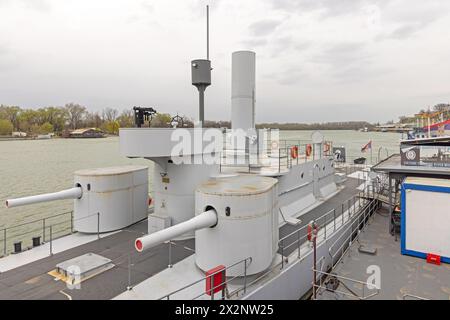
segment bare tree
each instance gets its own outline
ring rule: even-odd
[[[85,125],[88,127],[93,127],[97,128],[101,127],[101,126],[103,122],[101,117],[98,112],[87,112],[85,118]]]
[[[121,114],[117,119],[121,128],[133,127],[134,125],[134,114],[133,110],[128,109],[124,109]]]
[[[107,108],[103,110],[103,120],[108,122],[112,122],[116,120],[118,115],[118,110],[116,109],[111,108]]]
[[[86,108],[85,107],[78,104],[73,103],[65,104],[65,108],[67,111],[70,129],[77,129],[82,122],[84,116],[86,112]]]

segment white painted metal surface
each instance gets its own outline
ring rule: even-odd
[[[232,53],[232,96],[231,117],[232,129],[242,129],[247,130],[255,127],[255,53],[250,51],[238,51]]]
[[[217,174],[219,170],[218,165],[196,164],[181,164],[177,165],[169,162],[168,158],[157,159],[154,166],[153,179],[154,213],[161,217],[165,216],[170,218],[172,226],[195,217],[195,190],[199,184],[209,179],[210,176]],[[194,232],[183,235],[185,237],[175,239],[190,238],[194,236]],[[149,223],[149,234],[153,231]]]
[[[127,157],[157,158],[160,157],[169,157],[174,154],[178,155],[182,151],[183,155],[202,154],[206,147],[212,143],[209,141],[203,141],[202,137],[203,131],[198,128],[144,128],[121,128],[119,136],[120,140],[120,154]],[[222,136],[220,129],[208,128],[208,134]]]
[[[32,204],[57,200],[70,199],[77,199],[82,197],[82,189],[79,187],[76,187],[52,193],[31,196],[13,199],[6,200],[6,207],[10,208],[15,207]]]
[[[405,222],[406,249],[415,251],[427,254],[428,253],[436,254],[445,257],[450,257],[450,193],[406,189]],[[406,183],[432,187],[440,186],[449,188],[450,184],[447,180],[437,181],[434,179],[417,179],[406,179]]]
[[[166,241],[179,237],[188,232],[193,231],[204,228],[211,227],[217,224],[217,215],[215,210],[209,210],[202,213],[187,221],[178,224],[171,227],[152,234],[147,235],[143,237],[136,239],[135,243],[135,247],[138,252],[141,252]]]
[[[218,217],[218,224],[213,228],[207,228],[196,231],[196,264],[203,270],[208,270],[220,264],[229,265],[246,258],[251,257],[253,261],[248,265],[247,274],[256,274],[266,269],[271,265],[277,249],[278,235],[277,180],[272,178],[248,175],[210,180],[200,185],[196,192],[196,213],[201,214],[206,208],[214,208]],[[242,268],[227,270],[229,276],[242,274]]]
[[[107,232],[124,228],[147,217],[148,205],[148,168],[144,166],[124,166],[120,167],[115,167],[75,171],[75,185],[80,185],[83,190],[83,197],[74,201],[74,227],[77,231],[86,233]]]

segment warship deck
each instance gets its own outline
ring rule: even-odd
[[[372,295],[370,300],[450,300],[450,265],[444,263],[440,265],[428,264],[426,260],[410,256],[401,255],[400,242],[400,237],[396,238],[389,233],[389,223],[388,210],[382,208],[374,214],[369,223],[360,235],[359,240],[354,242],[341,261],[332,272],[337,275],[340,283],[336,290],[342,293],[326,291],[320,288],[317,300],[339,300],[358,299]],[[368,279],[377,267],[380,272],[380,290],[370,289],[365,285],[363,290],[363,282],[374,283]],[[377,250],[375,254],[364,253],[359,251],[360,245]],[[349,278],[344,279],[339,277]]]
[[[134,249],[134,240],[147,232],[147,221],[143,221],[133,226],[91,242],[79,245],[47,257],[11,269],[0,274],[0,299],[68,299],[72,300],[91,299],[110,299],[125,291],[127,287],[135,285],[165,269],[169,263],[169,244],[162,244],[143,253],[137,253]],[[110,259],[115,267],[82,282],[79,289],[69,290],[65,282],[55,280],[54,276],[47,274],[55,269],[56,264],[91,252]],[[333,209],[339,207],[341,203],[358,193],[358,187],[361,181],[349,177],[344,183],[345,188],[334,196],[300,217],[301,222],[300,226],[305,225],[311,220]],[[171,263],[173,264],[193,254],[194,239],[182,241],[177,241],[175,245],[171,245]],[[280,228],[280,237],[300,227],[298,226],[285,225]],[[21,253],[20,255],[32,253],[30,251]],[[3,262],[0,258],[0,267]]]

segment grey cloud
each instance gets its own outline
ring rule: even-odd
[[[295,45],[294,48],[297,51],[304,51],[308,49],[312,46],[312,43],[308,41],[304,41],[306,42],[300,42]]]
[[[16,58],[12,53],[11,49],[5,44],[0,44],[0,70],[1,72],[5,72],[13,69],[17,67],[18,65],[16,59]]]
[[[450,7],[448,3],[442,4],[442,6],[439,1],[428,0],[430,1],[430,5],[426,7],[421,7],[414,10],[406,10],[388,15],[386,19],[388,21],[395,21],[400,25],[389,32],[385,32],[376,37],[376,40],[395,39],[397,40],[409,38],[448,14]]]
[[[284,86],[295,85],[310,78],[308,73],[304,70],[297,66],[289,68],[285,68],[280,71],[263,75],[263,77],[270,81],[274,81],[279,84]]]
[[[294,11],[300,13],[312,11],[322,11],[325,16],[336,16],[340,15],[351,14],[361,9],[368,4],[382,4],[390,0],[375,0],[371,1],[363,0],[272,0],[272,6],[276,9],[292,12]]]
[[[251,38],[253,39],[249,39],[242,41],[242,43],[245,47],[250,48],[261,47],[267,44],[267,39],[263,38]]]
[[[387,38],[396,39],[401,39],[408,38],[421,29],[421,26],[418,24],[408,24],[410,25],[405,25],[397,28],[389,34],[380,36],[376,39],[389,39]]]
[[[393,71],[386,68],[376,68],[370,65],[366,64],[360,64],[358,65],[350,66],[335,70],[331,75],[334,80],[340,83],[344,83],[361,82],[371,79],[383,76]]]
[[[34,10],[42,12],[47,12],[51,10],[51,6],[49,2],[47,0],[0,0],[0,7],[5,6],[7,6],[13,3],[13,1],[16,3],[18,2],[27,7]]]
[[[217,10],[218,10],[221,5],[223,1],[224,0],[196,0],[192,2],[191,2],[189,7],[192,13],[192,17],[195,19],[201,18],[205,18],[206,10],[206,5],[210,5],[209,6],[210,13],[212,13]]]
[[[362,61],[366,61],[366,62],[370,59],[370,55],[367,54],[365,50],[365,44],[360,42],[343,42],[345,43],[340,43],[329,46],[323,49],[321,53],[312,58],[312,62],[325,64],[329,64],[338,67],[344,65],[354,64]]]
[[[275,38],[270,42],[272,46],[271,57],[272,58],[274,58],[284,54],[284,53],[289,52],[294,45],[294,40],[289,36],[285,36],[283,37],[279,37]]]
[[[143,1],[141,4],[142,9],[148,13],[154,13],[154,6],[152,1]]]
[[[282,85],[295,85],[308,78],[308,74],[303,72],[303,70],[299,69],[292,69],[286,71],[282,73],[278,76],[277,82]]]
[[[277,27],[282,23],[281,21],[268,19],[269,20],[262,20],[254,23],[249,26],[249,29],[253,35],[258,37],[261,36],[266,36],[274,32]]]
[[[327,73],[335,80],[341,82],[350,82],[359,81],[376,74],[372,67],[372,55],[367,52],[366,45],[360,42],[345,42],[326,47],[320,53],[312,57],[311,62],[324,65],[328,67]],[[381,74],[381,69],[376,71]]]

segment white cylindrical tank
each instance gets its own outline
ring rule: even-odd
[[[147,217],[148,211],[148,167],[142,166],[122,166],[118,167],[113,167],[94,169],[79,170],[74,173],[74,177],[75,186],[82,187],[83,193],[82,198],[74,200],[74,226],[75,230],[85,233],[96,233],[99,225],[100,232],[108,232],[121,229],[141,220]],[[99,213],[99,223],[97,213]]]
[[[232,89],[231,118],[232,129],[242,129],[247,130],[255,127],[255,53],[251,51],[238,51],[232,53]]]
[[[251,257],[252,261],[248,266],[247,275],[255,274],[266,270],[271,264],[278,248],[278,223],[277,200],[277,180],[273,178],[248,175],[239,175],[241,176],[212,179],[200,185],[196,192],[196,215],[206,211],[214,209],[217,214],[218,221],[216,227],[197,230],[195,235],[196,263],[203,271],[208,270],[221,264],[229,266],[241,260]],[[238,276],[244,272],[244,263],[227,270],[227,275]]]

